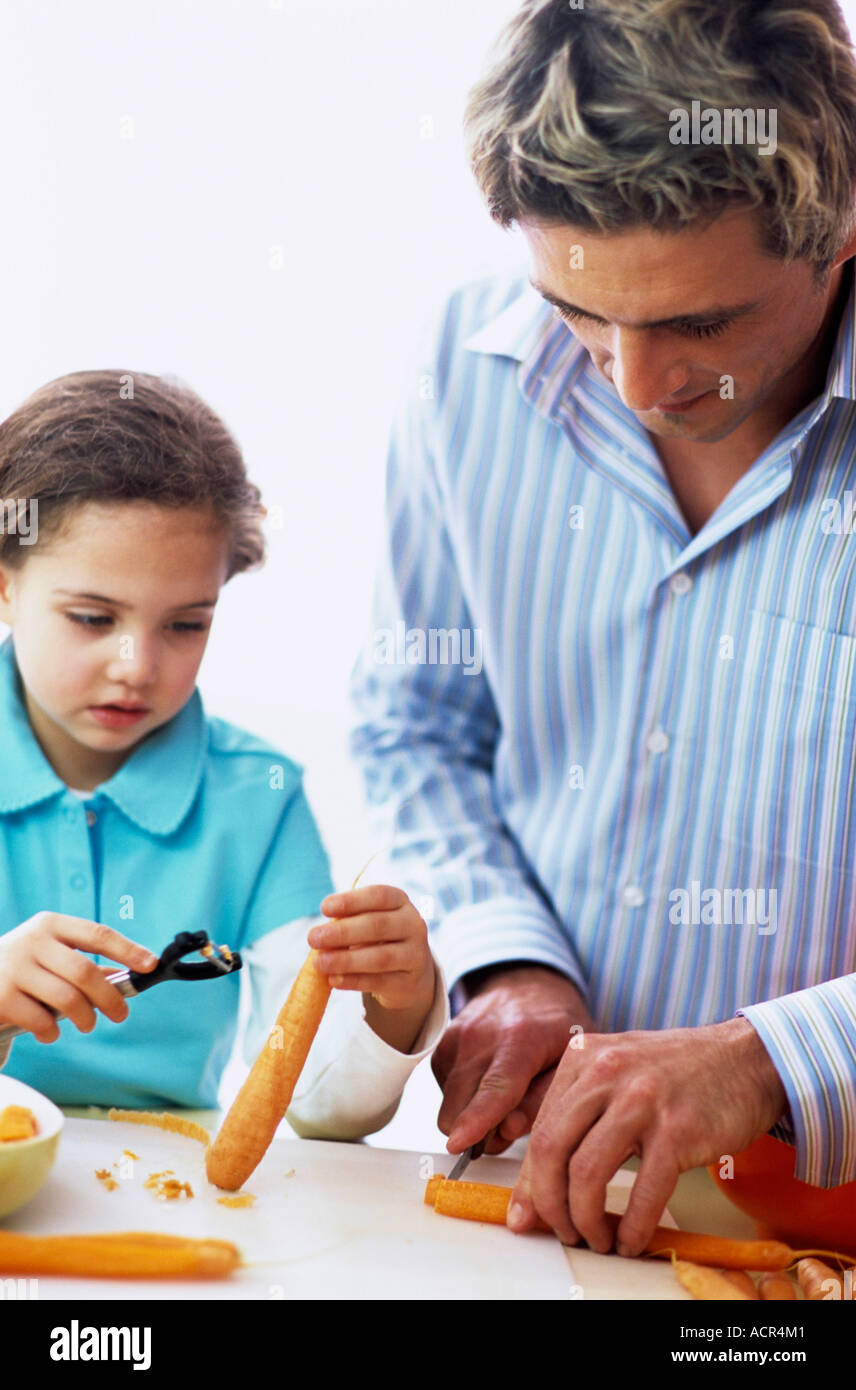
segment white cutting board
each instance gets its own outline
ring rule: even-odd
[[[257,1198],[254,1208],[230,1210],[217,1204],[218,1191],[204,1177],[203,1147],[194,1140],[129,1123],[66,1119],[55,1167],[44,1188],[28,1205],[2,1223],[5,1228],[35,1234],[146,1230],[234,1240],[249,1266],[223,1281],[176,1282],[39,1279],[39,1299],[171,1298],[324,1299],[571,1299],[572,1282],[563,1248],[551,1234],[512,1237],[506,1229],[441,1217],[424,1204],[423,1155],[336,1142],[276,1140],[246,1186]],[[163,1203],[142,1185],[150,1173],[166,1169],[191,1185],[195,1197]],[[125,1147],[141,1157],[115,1191],[106,1191],[93,1172],[119,1162]],[[512,1185],[520,1164],[502,1157],[479,1160],[479,1177]],[[449,1155],[437,1156],[437,1171],[448,1171]]]

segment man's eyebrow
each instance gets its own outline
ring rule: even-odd
[[[107,604],[117,608],[122,609],[128,606],[115,599],[95,593],[80,591],[71,591],[63,589],[54,589],[52,593],[80,599],[86,599]],[[205,598],[205,599],[176,606],[172,611],[174,612],[206,607],[212,608],[216,606],[217,599]]]
[[[703,313],[678,315],[673,317],[630,326],[645,328],[657,328],[681,326],[699,326],[722,320],[738,318],[759,307],[760,301],[756,300],[732,306],[715,306]],[[568,303],[544,288],[533,279],[530,284],[546,301],[559,310],[603,323],[609,322],[595,314]]]

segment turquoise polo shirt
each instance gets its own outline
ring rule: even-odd
[[[0,647],[0,934],[13,929],[40,911],[48,910],[105,923],[159,954],[178,931],[204,929],[213,941],[241,950],[288,921],[318,913],[320,902],[332,889],[328,858],[302,788],[302,769],[267,742],[204,711],[198,688],[178,714],[142,741],[117,772],[82,801],[57,776],[43,754],[27,719],[11,634]],[[236,1036],[240,982],[238,973],[212,981],[160,984],[129,1001],[129,1018],[117,1025],[100,1014],[94,1031],[84,1035],[66,1020],[56,1044],[40,1044],[30,1034],[17,1037],[2,1073],[34,1086],[59,1104],[213,1108],[217,1104],[218,1086]]]

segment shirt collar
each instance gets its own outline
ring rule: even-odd
[[[554,359],[557,329],[563,330],[567,340],[562,372],[565,388],[570,378],[565,374],[570,370],[573,381],[588,359],[587,352],[564,325],[558,323],[552,310],[529,282],[524,280],[512,300],[498,315],[464,341],[465,349],[491,355],[506,356],[527,364],[527,368],[539,369],[548,357]],[[849,289],[819,406],[814,413],[816,418],[835,398],[856,401],[856,259],[852,258],[846,264],[844,273],[849,279]]]
[[[146,832],[161,835],[171,834],[182,823],[196,798],[202,775],[207,741],[205,715],[198,689],[176,716],[141,742],[121,768],[92,794],[110,799],[123,814]],[[0,647],[0,746],[3,750],[0,777],[0,815],[20,811],[67,791],[66,785],[51,768],[32,730],[23,701],[12,635]]]

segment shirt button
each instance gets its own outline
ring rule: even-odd
[[[669,584],[672,592],[677,595],[685,595],[692,587],[692,580],[688,574],[684,572],[679,572],[670,577]]]
[[[623,891],[623,900],[625,904],[630,907],[637,907],[642,905],[645,899],[643,891],[638,885],[628,884]]]
[[[660,754],[665,752],[668,748],[671,740],[663,730],[658,728],[651,732],[647,739],[646,744],[649,751],[654,754]]]
[[[87,823],[90,827],[96,822],[97,818],[96,812],[89,808],[86,812],[86,817]]]
[[[75,808],[70,806],[66,806],[63,811],[63,815],[66,822],[71,823],[77,819],[77,812]]]
[[[76,873],[70,877],[70,883],[73,889],[82,889],[86,884],[86,879],[84,875],[80,873]]]

